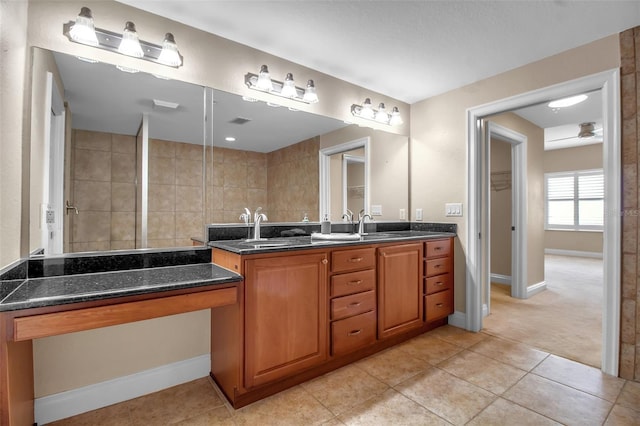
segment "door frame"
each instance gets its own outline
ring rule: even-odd
[[[588,91],[602,90],[602,103],[604,136],[603,149],[603,167],[605,178],[605,207],[603,245],[603,284],[602,371],[617,377],[619,366],[620,323],[621,255],[620,241],[621,235],[621,185],[620,94],[620,80],[619,69],[612,69],[595,74],[467,109],[467,160],[468,172],[467,199],[469,210],[467,221],[466,310],[465,327],[472,331],[480,331],[482,327],[482,264],[485,251],[480,233],[484,214],[482,210],[482,130],[478,120],[488,116]]]
[[[486,122],[487,148],[484,164],[486,188],[484,201],[488,209],[488,214],[484,215],[484,233],[488,236],[484,240],[483,246],[487,254],[484,258],[485,270],[483,281],[485,287],[487,303],[487,314],[490,310],[490,264],[491,242],[490,213],[491,209],[490,180],[490,143],[493,136],[511,145],[512,191],[512,225],[515,229],[512,233],[511,268],[511,296],[517,298],[524,299],[528,297],[527,286],[527,242],[528,216],[527,212],[528,204],[527,157],[527,136],[493,122],[489,118]]]

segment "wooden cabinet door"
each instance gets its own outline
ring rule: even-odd
[[[328,310],[327,257],[325,253],[313,254],[289,255],[280,257],[246,260],[245,268],[245,385],[249,388],[288,376],[294,373],[324,362],[328,356],[327,338],[328,326]]]
[[[378,248],[378,337],[382,339],[415,328],[420,328],[423,324],[423,304],[422,283],[423,243],[412,243]]]

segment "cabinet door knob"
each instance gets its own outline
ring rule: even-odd
[[[360,334],[362,331],[362,329],[358,329],[360,330],[354,330],[348,333],[348,336],[354,336]]]
[[[325,266],[328,262],[328,261],[325,257],[323,260],[322,258],[322,262]]]

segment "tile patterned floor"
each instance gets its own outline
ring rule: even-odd
[[[448,325],[400,345],[240,409],[231,409],[208,377],[108,407],[52,423],[59,426],[92,425],[305,425],[497,425],[640,425],[640,384],[602,374],[598,369],[537,350],[523,344],[482,333],[471,333]]]

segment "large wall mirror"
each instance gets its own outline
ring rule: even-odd
[[[252,210],[261,206],[271,222],[319,221],[321,216],[319,151],[365,137],[371,140],[369,204],[382,206],[382,214],[375,220],[398,220],[398,210],[408,208],[408,138],[262,102],[209,88],[55,52],[34,48],[32,77],[30,251],[48,254],[145,248],[191,246],[194,238],[203,238],[206,223],[238,223],[245,206]],[[348,203],[364,203],[364,181],[335,175],[364,169],[364,156],[355,151],[340,156],[343,166],[332,176],[337,185],[326,190]],[[329,215],[334,222],[340,209],[334,204],[337,213]]]

